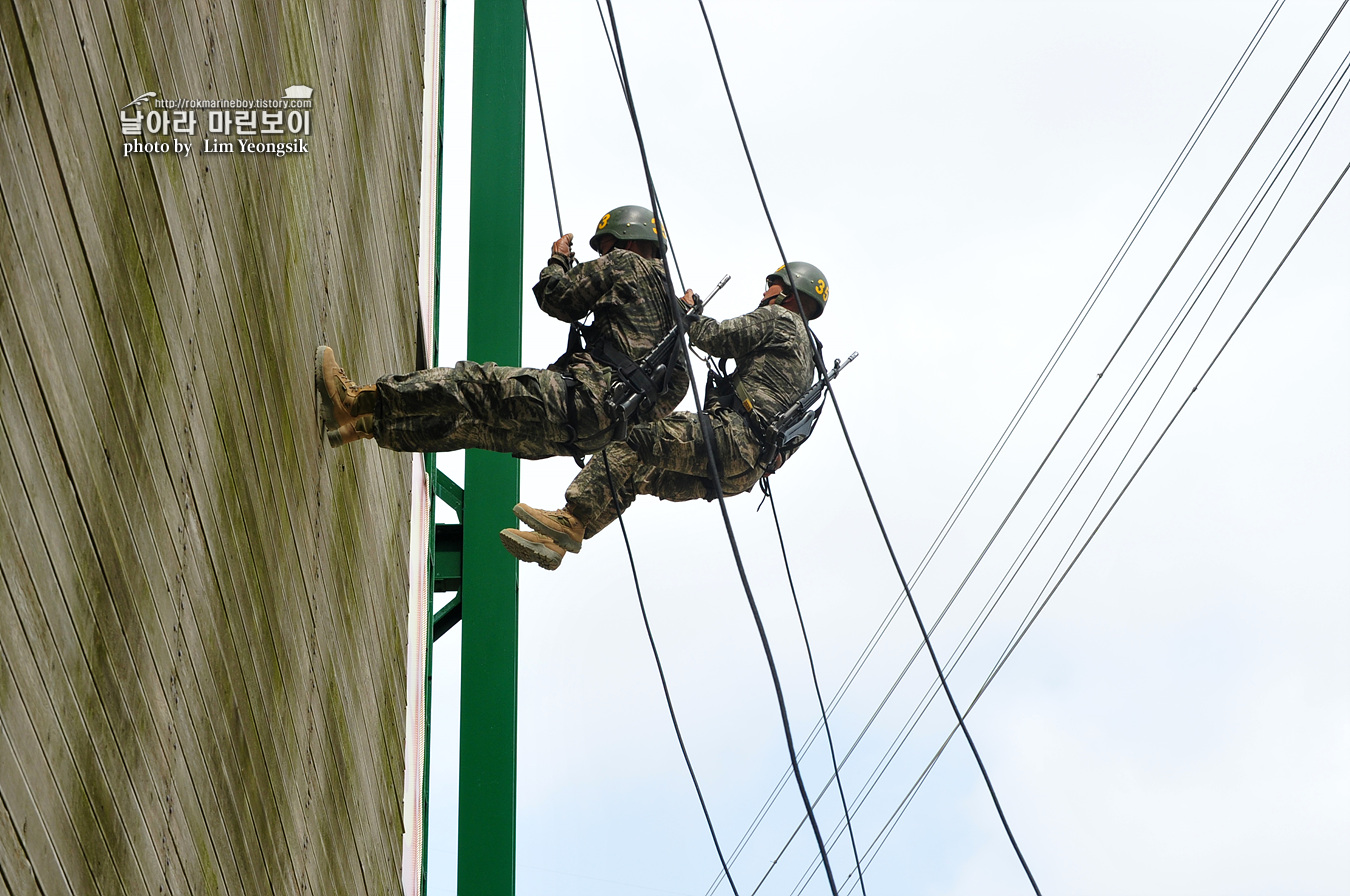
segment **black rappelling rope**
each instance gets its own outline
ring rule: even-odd
[[[626,102],[631,104],[630,89],[618,56],[615,51],[615,40],[611,39],[609,25],[606,21],[604,9],[601,5],[601,0],[596,0],[596,6],[602,25],[602,30],[605,35],[608,47]],[[675,274],[680,284],[680,290],[684,290],[685,286],[673,243],[668,234],[660,234],[664,239],[668,255],[675,269]],[[660,222],[665,222],[665,217],[663,211],[656,202],[653,194],[653,215]]]
[[[727,511],[716,452],[709,422],[699,399],[697,415],[714,487],[730,545],[744,590],[758,631],[775,690],[790,758],[803,803],[806,808],[826,872],[831,892],[834,896],[838,894],[827,852],[798,764],[783,692],[765,630],[752,592]],[[637,140],[654,213],[659,206],[627,74],[617,22],[611,0],[606,0],[612,36],[628,108]],[[687,340],[687,326],[684,315],[679,307],[669,269],[663,265],[671,309],[680,330],[680,341],[687,369],[694,370]],[[696,401],[700,398],[697,387],[693,385]]]
[[[1039,541],[1050,521],[1052,521],[1058,513],[1060,508],[1053,508],[1052,511],[1047,511],[1047,514],[1037,526],[1037,530],[1041,535],[1033,535],[1018,553],[1019,560],[1004,574],[1004,579],[995,595],[991,597],[990,602],[986,602],[985,608],[981,611],[981,618],[975,622],[973,622],[962,639],[962,646],[953,654],[952,658],[948,660],[948,669],[950,670],[954,664],[958,663],[968,648],[975,634],[977,634],[991,613],[991,602],[995,605],[1001,600],[1003,595],[1006,591],[1011,580],[1017,573],[1025,562],[1025,559],[1029,552]],[[1281,154],[1283,161],[1278,163],[1278,168],[1274,169],[1267,175],[1265,188],[1261,193],[1248,207],[1248,212],[1252,211],[1254,205],[1259,204],[1263,197],[1269,193],[1279,175],[1289,163],[1292,159],[1292,155],[1285,157],[1288,154],[1292,153],[1296,146],[1307,133],[1307,129],[1311,127],[1312,121],[1327,107],[1332,95],[1331,91],[1337,83],[1341,83],[1344,76],[1342,72],[1346,60],[1342,60],[1341,64],[1337,69],[1337,74],[1333,75],[1331,80],[1323,90],[1323,95],[1319,103],[1314,110],[1310,111],[1304,121],[1300,134],[1291,139],[1289,143]],[[1212,272],[1223,259],[1227,257],[1228,253],[1234,248],[1235,243],[1230,242],[1235,240],[1237,235],[1245,229],[1247,223],[1239,223],[1224,241],[1227,248],[1223,250],[1221,255],[1216,257],[1210,264],[1207,270]],[[1111,423],[1104,425],[1102,431],[1098,433],[1094,440],[1094,444],[1098,446],[1095,450],[1090,450],[1079,463],[1077,469],[1081,469],[1094,458],[1099,450],[1104,439],[1114,427],[1116,423]],[[1171,336],[1164,335],[1164,337],[1160,338],[1159,343],[1154,349],[1150,356],[1160,352],[1170,345],[1171,341],[1177,334],[1173,331]],[[1136,443],[1143,432],[1143,428],[1152,417],[1161,403],[1163,396],[1167,393],[1164,391],[1155,404],[1144,424],[1140,425],[1140,431],[1135,438]],[[1142,377],[1146,376],[1153,368],[1157,363],[1157,359],[1151,363],[1147,363],[1136,376],[1136,382]],[[996,667],[995,672],[990,674],[990,677],[980,689],[980,695],[984,692],[993,676],[1006,660],[1007,654],[1006,651],[1004,655],[1000,660]],[[1072,483],[1067,483],[1056,500],[1062,501],[1067,490],[1071,490],[1077,482],[1076,477]],[[1113,472],[1110,481],[1114,481],[1124,464],[1126,458],[1122,457],[1121,461]],[[888,829],[908,803],[908,796],[906,800],[897,811],[897,815],[892,815],[892,821],[887,823]],[[1202,283],[1197,285],[1196,290],[1203,289],[1213,275],[1211,272],[1206,278],[1202,278]],[[1097,502],[1092,506],[1094,511],[1101,502],[1105,496],[1107,488],[1103,488],[1102,494],[1098,496]],[[1183,321],[1186,315],[1190,314],[1189,307],[1182,312],[1178,312],[1178,318]],[[1057,567],[1063,563],[1073,545],[1065,551],[1065,555],[1061,557]],[[1180,322],[1175,318],[1169,327],[1169,331],[1178,326]],[[1118,404],[1112,416],[1120,415],[1121,411],[1122,405]],[[1090,520],[1086,519],[1078,531],[1079,536]],[[1127,407],[1129,402],[1133,400],[1131,396],[1121,400]],[[971,703],[964,712],[968,715],[975,702],[973,699]],[[1033,610],[1037,616],[1044,605],[1043,603],[1040,608],[1033,606]],[[1172,382],[1176,376],[1174,372],[1173,378],[1163,390],[1170,388]],[[1196,344],[1193,340],[1191,348],[1187,350],[1187,356]],[[876,847],[875,843],[868,850],[869,854]],[[1210,312],[1211,317],[1217,308],[1217,304]],[[1024,628],[1016,640],[1020,641],[1021,635],[1025,633]],[[1130,447],[1127,451],[1127,456],[1129,451],[1133,449],[1134,442],[1132,442]],[[1032,611],[1029,610],[1027,616],[1033,618]],[[922,781],[922,777],[915,785],[916,789]],[[1205,324],[1201,326],[1201,333],[1208,322],[1208,318]],[[1304,158],[1306,159],[1308,150],[1305,150]],[[949,600],[947,606],[951,607],[951,600]],[[866,797],[866,793],[859,801],[860,802]],[[1326,123],[1326,119],[1323,120],[1323,128]],[[1317,138],[1314,135],[1313,142],[1315,143]],[[1229,285],[1231,286],[1232,282],[1232,278],[1230,278]],[[1049,588],[1049,582],[1047,582],[1045,587]],[[1286,184],[1285,190],[1288,189],[1289,184]],[[1241,268],[1242,262],[1239,262],[1239,269]],[[1280,199],[1276,199],[1277,206]],[[1266,224],[1262,224],[1263,231]],[[1252,249],[1248,248],[1248,255]],[[1178,373],[1180,369],[1180,361],[1178,367]],[[1198,333],[1195,341],[1199,339]],[[980,697],[977,693],[976,700]],[[1350,54],[1346,57],[1350,60]],[[1270,219],[1268,214],[1267,223]],[[1318,132],[1320,135],[1321,127]],[[1296,167],[1295,174],[1298,172]],[[953,595],[953,601],[956,595]],[[954,727],[953,735],[956,729]],[[1327,114],[1329,119],[1330,113]],[[1043,588],[1042,594],[1045,593]],[[1246,257],[1244,254],[1244,262]],[[946,611],[944,608],[944,615]]]
[[[1039,888],[1012,832],[985,766],[948,684],[947,680],[909,586],[902,570],[868,482],[853,444],[833,389],[826,386],[828,391],[849,450],[875,518],[917,624],[944,691],[975,759],[1009,840],[1035,893],[1040,896]]]
[[[833,770],[833,776],[841,802],[853,852],[859,882],[864,896],[866,896],[866,888],[863,879],[863,870],[858,853],[847,799],[844,793],[837,756],[828,719],[828,713],[820,688],[808,635],[790,567],[788,552],[777,512],[771,486],[767,477],[762,480],[765,495],[769,502],[777,536],[779,540],[790,591],[801,629],[814,688],[820,709]]]
[[[621,87],[627,97],[627,85],[623,83],[623,79],[617,55],[615,54],[614,43],[610,36],[609,27],[605,17],[605,13],[600,0],[596,0],[596,6],[598,14],[602,23],[602,29],[605,35],[612,60],[613,60],[616,71],[620,77]]]
[[[1250,304],[1161,432],[1063,571],[1056,579],[1052,570],[1053,588],[1048,579],[1042,591],[1044,598],[1037,597],[1039,604],[1020,625],[993,668],[965,710],[968,715],[985,693],[1067,577],[1140,473],[1191,399],[1247,319],[1335,191],[1350,171],[1350,164],[1347,164]],[[893,825],[907,804],[902,803],[884,826],[894,830]],[[923,780],[922,775],[911,790],[911,796]],[[882,841],[889,836],[889,831],[885,831],[877,840]],[[937,751],[939,756],[946,745],[945,741]],[[936,754],[928,767],[936,762]]]
[[[767,200],[754,165],[729,85],[709,18],[703,0],[699,0],[699,6],[709,34],[712,47],[736,127],[746,154],[753,180],[784,267],[785,278],[795,296],[795,279],[788,268],[788,261],[767,204]],[[843,794],[842,783],[833,745],[828,726],[828,715],[822,702],[822,715],[826,728],[827,739],[829,743],[835,781],[838,787],[854,859],[864,896],[866,891],[848,804]],[[827,371],[819,345],[814,336],[805,309],[800,309],[802,319],[808,334],[808,341],[811,347],[814,361],[821,376]],[[812,659],[810,663],[813,683],[819,700],[821,695]],[[780,531],[780,543],[783,547],[785,567],[787,563],[787,552]],[[822,856],[826,854],[824,843],[820,844]],[[794,587],[793,592],[794,604],[797,600]],[[808,658],[810,658],[809,642],[807,643]],[[807,637],[803,623],[803,637]],[[775,526],[778,524],[775,508]],[[831,877],[831,890],[835,888]],[[795,767],[796,760],[794,751],[793,762]],[[811,805],[808,800],[808,813]],[[814,817],[811,822],[815,827]],[[821,837],[817,831],[817,838]],[[800,607],[798,613],[800,619]]]
[[[560,238],[564,233],[556,185],[544,113],[537,63],[534,52],[527,8],[527,0],[522,0],[522,8],[532,71],[536,94],[550,182],[558,227],[558,231]]]
[[[903,589],[942,685],[985,782],[1008,838],[1034,891],[1040,896],[1039,888],[1010,827],[988,774],[948,684],[906,579],[897,558],[851,439],[832,385],[827,381],[826,388],[839,421],[849,450]],[[795,291],[795,280],[786,268],[788,262],[767,204],[735,105],[710,21],[703,0],[699,0],[699,5],[708,32],[724,87],[746,157],[770,227],[785,267],[785,272]],[[811,342],[819,371],[823,377],[826,369],[817,341],[813,337]],[[808,331],[811,325],[803,313]]]
[[[619,504],[618,491],[613,477],[606,447],[600,452],[604,465],[617,518],[626,548],[642,618],[653,654],[661,684],[679,746],[688,770],[723,870],[734,894],[738,892],[725,858],[686,747],[676,715],[668,685],[645,606],[631,545],[622,516],[622,510]]]
[[[738,892],[722,850],[705,800],[684,741],[645,606],[631,546],[617,501],[617,494],[606,447],[602,452],[602,457],[629,559],[641,614],[655,661],[663,692],[677,740],[723,870],[734,894]],[[522,7],[548,168],[559,235],[564,233],[554,173],[552,164],[537,66],[528,16],[527,0],[522,0]]]
[[[1154,212],[1238,78],[1287,0],[1274,0],[1273,4],[1153,194],[1048,361],[1023,399],[918,564],[913,578],[916,585],[932,559],[940,549],[1001,453],[1084,322]],[[856,660],[829,704],[831,712],[855,680],[863,665],[869,661],[905,599],[902,591]],[[732,853],[732,863],[757,829],[769,806],[790,774],[788,769]],[[900,684],[897,677],[886,697],[873,713],[873,721]],[[932,625],[935,632],[956,598],[955,593]],[[808,747],[823,726],[818,722],[804,746]],[[920,646],[911,657],[911,663],[921,650]],[[908,673],[908,662],[900,677]],[[846,764],[852,749],[843,758]]]
[[[1315,45],[1308,55],[1276,104],[1275,107],[1262,125],[1257,134],[1249,145],[1221,188],[1218,195],[1206,211],[1200,222],[1193,231],[1175,260],[1164,275],[1163,281],[1149,298],[1144,307],[1126,334],[1126,339],[1138,324],[1139,320],[1157,295],[1161,290],[1163,285],[1177,265],[1181,257],[1194,239],[1198,231],[1210,214],[1244,162],[1278,110],[1288,96],[1292,88],[1306,68],[1312,57],[1327,35],[1347,5],[1344,1],[1338,8],[1335,14]],[[847,445],[857,467],[870,503],[879,525],[881,525],[881,519],[870,489],[862,472],[861,466],[847,429],[834,392],[832,388],[828,390],[841,424]],[[965,714],[959,710],[952,696],[937,660],[936,656],[925,632],[925,642],[936,666],[938,667],[938,673],[944,689],[960,724],[963,733],[970,743],[970,736],[965,724]],[[882,526],[882,530],[883,538],[899,573],[908,599],[917,619],[918,619],[918,613],[917,608],[914,603],[907,584],[901,572],[889,539],[885,531],[884,526]],[[1084,404],[1102,377],[1095,378],[1083,401]],[[980,766],[982,774],[985,774],[986,783],[990,782],[978,753],[976,753],[976,759]],[[998,805],[997,797],[993,794],[992,785],[990,785],[990,792],[993,797],[1001,819],[1004,818],[1002,810]],[[1107,367],[1115,359],[1124,343],[1124,338],[1121,343],[1108,361]],[[1056,439],[1055,445],[1051,446],[1051,453],[1060,441],[1065,433],[1061,432],[1060,437]],[[1019,859],[1022,858],[1020,851],[1013,840],[1014,849],[1018,852]],[[1011,832],[1008,828],[1006,820],[1004,820],[1005,830],[1008,830],[1009,837],[1012,838]],[[1049,456],[1047,453],[1046,458],[1042,460],[1042,468]],[[1068,424],[1070,425],[1074,422],[1072,416]],[[1037,887],[1033,879],[1032,880],[1033,889]],[[971,743],[971,748],[974,753],[975,749],[973,743]],[[1030,871],[1027,869],[1027,873],[1030,880]],[[1024,860],[1023,865],[1025,870],[1027,867]],[[1073,417],[1077,416],[1078,411],[1076,410]],[[1038,466],[1037,473],[1042,469]],[[922,629],[922,621],[919,622]],[[1081,403],[1078,410],[1082,408]],[[1031,487],[1029,482],[1027,488]],[[1033,474],[1033,481],[1036,475]],[[986,551],[989,545],[986,545]]]

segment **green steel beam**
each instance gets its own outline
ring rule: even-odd
[[[437,640],[462,620],[462,602],[461,595],[457,594],[439,610],[434,613],[432,619],[432,633],[433,640]]]
[[[519,496],[519,461],[509,455],[470,449],[465,456],[461,698],[458,893],[476,896],[514,896],[515,831],[518,581],[518,563],[500,546],[498,530],[515,525],[512,509]],[[467,348],[469,360],[518,366],[521,346],[525,91],[525,34],[520,0],[475,0],[470,195]]]
[[[433,532],[433,554],[434,560],[432,580],[432,593],[462,592],[463,552],[463,525],[455,523],[436,523]]]
[[[435,496],[441,499],[455,512],[456,516],[462,518],[463,502],[463,488],[453,481],[443,471],[436,469],[434,480],[434,490]]]

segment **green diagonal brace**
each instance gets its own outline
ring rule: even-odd
[[[455,512],[456,516],[462,520],[464,493],[462,488],[452,480],[442,471],[436,469],[434,475],[434,488],[435,496],[441,499]]]
[[[519,495],[519,462],[509,455],[470,449],[465,458],[462,631],[458,893],[475,896],[514,896],[518,619],[517,562],[500,545],[498,531],[515,525],[512,509]],[[519,366],[521,341],[525,91],[525,38],[521,0],[475,0],[469,233],[467,351],[470,360]]]

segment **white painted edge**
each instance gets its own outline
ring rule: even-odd
[[[404,896],[421,896],[426,845],[423,836],[426,807],[423,798],[426,777],[425,754],[427,722],[426,682],[429,611],[428,551],[430,535],[431,483],[421,454],[411,456],[412,475],[409,556],[409,600],[405,732],[405,773],[404,777],[402,881]],[[434,309],[436,209],[437,116],[440,90],[439,65],[441,50],[441,5],[439,0],[426,0],[424,22],[422,143],[419,209],[418,295],[423,342],[434,356]]]
[[[411,458],[413,487],[409,555],[409,597],[407,667],[407,688],[405,749],[403,858],[402,879],[405,896],[420,896],[425,848],[423,837],[425,761],[426,707],[426,653],[429,613],[428,550],[430,522],[431,481],[425,470],[422,454],[413,454]]]

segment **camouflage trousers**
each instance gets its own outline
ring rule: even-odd
[[[639,494],[652,495],[667,501],[712,500],[716,497],[704,443],[696,413],[678,412],[661,419],[631,427],[627,442],[614,442],[592,457],[566,490],[566,509],[585,525],[585,538],[590,538],[610,524]],[[758,461],[760,446],[756,436],[739,412],[723,407],[709,413],[714,444],[722,470],[721,482],[724,494],[730,496],[750,490],[766,471]]]
[[[510,453],[533,459],[573,454],[568,444],[567,377],[574,379],[576,450],[589,455],[610,442],[611,421],[604,409],[604,398],[610,378],[599,366],[573,365],[565,374],[549,370],[510,367],[463,361],[450,368],[436,368],[380,378],[376,383],[375,438],[380,447],[401,451],[434,452],[474,448]]]

